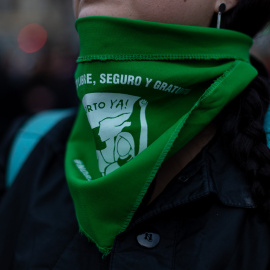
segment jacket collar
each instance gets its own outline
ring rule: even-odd
[[[223,205],[227,206],[243,208],[257,208],[252,198],[251,189],[251,184],[249,183],[245,174],[241,169],[234,164],[226,150],[222,144],[218,134],[185,169],[183,169],[180,174],[176,176],[161,194],[148,206],[142,206],[139,212],[143,215],[143,219],[171,209],[175,207],[185,205],[196,201],[207,196],[214,195]]]

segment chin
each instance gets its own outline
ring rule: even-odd
[[[102,3],[96,3],[96,2],[92,4],[88,4],[85,8],[83,8],[79,11],[78,18],[92,16],[102,16],[121,17],[125,17],[120,11],[122,10],[120,9],[114,8],[115,6],[108,7],[108,5],[104,6],[103,7]]]

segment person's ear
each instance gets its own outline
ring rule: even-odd
[[[218,13],[219,11],[219,7],[220,9],[221,4],[225,4],[226,5],[225,9],[224,13],[225,12],[233,8],[237,5],[238,1],[239,0],[217,0],[216,3],[215,8],[215,12]]]

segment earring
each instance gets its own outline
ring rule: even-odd
[[[219,7],[219,9],[217,19],[217,27],[219,30],[221,23],[221,15],[225,12],[226,8],[226,4],[225,3],[221,3]]]

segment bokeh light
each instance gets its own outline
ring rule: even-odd
[[[21,50],[27,53],[32,53],[36,52],[42,48],[45,44],[47,40],[47,32],[45,28],[38,24],[29,24],[25,26],[24,26],[19,33],[18,38],[18,44]]]

